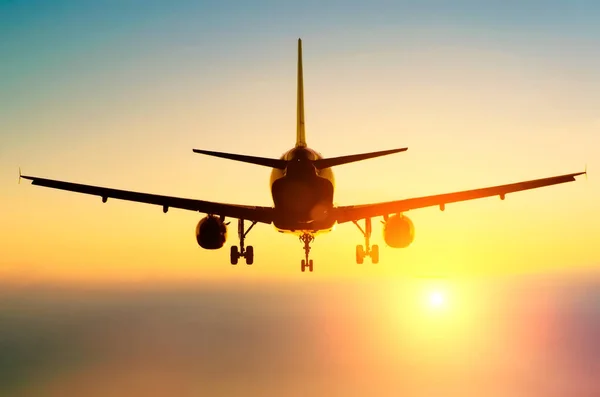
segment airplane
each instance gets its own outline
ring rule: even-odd
[[[310,257],[311,244],[317,234],[331,231],[335,224],[353,222],[363,235],[365,244],[356,246],[355,257],[357,263],[361,265],[368,256],[374,264],[379,262],[379,246],[370,244],[372,229],[372,218],[383,217],[383,237],[386,244],[394,248],[407,248],[414,240],[414,224],[404,213],[419,208],[438,206],[443,212],[446,204],[498,195],[504,201],[505,194],[574,181],[575,177],[586,173],[586,171],[478,189],[377,203],[345,206],[335,206],[333,202],[335,182],[332,167],[406,151],[407,147],[374,152],[327,158],[307,146],[305,131],[304,98],[302,54],[302,41],[298,38],[297,79],[297,118],[295,146],[278,158],[268,158],[198,149],[192,149],[195,153],[263,166],[271,168],[270,186],[273,206],[266,207],[222,203],[121,190],[23,175],[19,172],[19,177],[32,181],[34,185],[98,196],[106,203],[109,198],[159,205],[165,213],[171,208],[190,210],[206,214],[196,226],[196,239],[199,246],[209,250],[221,249],[227,241],[227,218],[237,219],[239,245],[230,246],[230,263],[235,266],[243,256],[247,265],[254,264],[254,247],[244,245],[248,234],[257,223],[272,224],[278,232],[295,234],[304,245],[304,257],[301,261],[301,271],[313,271],[313,261]],[[245,221],[250,221],[250,226],[246,228]],[[364,220],[364,229],[358,222]]]

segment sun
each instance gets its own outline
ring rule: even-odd
[[[446,297],[444,293],[442,291],[438,290],[434,290],[429,293],[428,299],[428,303],[431,308],[439,308],[443,307],[446,303]]]

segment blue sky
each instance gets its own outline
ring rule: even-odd
[[[0,5],[0,52],[4,60],[0,65],[0,114],[5,121],[45,99],[60,97],[65,86],[76,85],[89,96],[123,85],[125,89],[134,85],[177,84],[176,75],[196,73],[198,84],[205,80],[219,81],[219,70],[241,71],[245,68],[262,68],[286,58],[273,56],[280,44],[302,36],[309,45],[309,57],[326,57],[336,53],[361,53],[395,51],[429,44],[450,49],[466,47],[543,59],[546,68],[563,67],[584,79],[590,79],[600,65],[595,49],[600,46],[600,28],[596,22],[600,16],[600,6],[593,1],[563,2],[447,2],[443,1],[411,2],[359,2],[355,1],[309,2],[229,2],[93,1],[2,1]],[[3,135],[19,141],[6,123]],[[27,134],[20,134],[20,138],[32,138]]]

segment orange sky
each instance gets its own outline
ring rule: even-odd
[[[194,46],[152,40],[142,28],[117,47],[106,42],[47,60],[49,67],[45,72],[30,71],[9,80],[12,97],[2,96],[2,102],[10,105],[0,123],[3,132],[0,153],[3,209],[0,213],[0,278],[11,280],[163,281],[168,280],[268,280],[276,278],[496,274],[576,269],[600,264],[600,186],[595,175],[600,145],[598,71],[589,66],[598,64],[577,36],[553,46],[523,32],[524,42],[496,40],[492,32],[486,43],[446,25],[424,38],[416,26],[407,39],[406,30],[380,29],[351,45],[332,30],[287,30],[272,40],[259,41],[256,33],[233,44],[233,40],[202,41]],[[26,174],[124,189],[235,203],[270,205],[269,169],[192,154],[192,147],[274,157],[293,146],[295,130],[295,36],[303,36],[307,144],[327,156],[331,156],[408,146],[408,152],[336,168],[336,201],[340,204],[375,202],[487,186],[580,171],[588,164],[589,180],[508,195],[505,201],[494,198],[449,205],[443,213],[433,207],[407,213],[416,225],[416,240],[407,250],[382,249],[380,265],[354,264],[354,245],[364,242],[353,224],[338,226],[334,233],[317,238],[312,250],[316,272],[310,276],[299,273],[302,246],[294,236],[276,234],[270,226],[258,225],[246,241],[257,248],[254,267],[228,265],[228,248],[215,252],[203,251],[195,242],[193,229],[202,215],[175,209],[164,215],[159,207],[111,200],[104,206],[98,198],[16,183],[19,165]],[[377,221],[374,242],[384,245]],[[144,37],[145,46],[136,47],[134,37]],[[31,50],[30,59],[47,55]],[[228,243],[237,243],[233,227]]]

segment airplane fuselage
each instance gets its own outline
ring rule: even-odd
[[[331,216],[333,205],[333,198],[335,182],[331,168],[317,169],[313,162],[323,157],[312,149],[305,147],[295,147],[284,154],[280,159],[290,161],[284,170],[274,168],[271,173],[270,186],[276,215],[274,223],[275,228],[281,232],[288,232],[300,234],[330,231],[335,223]]]

